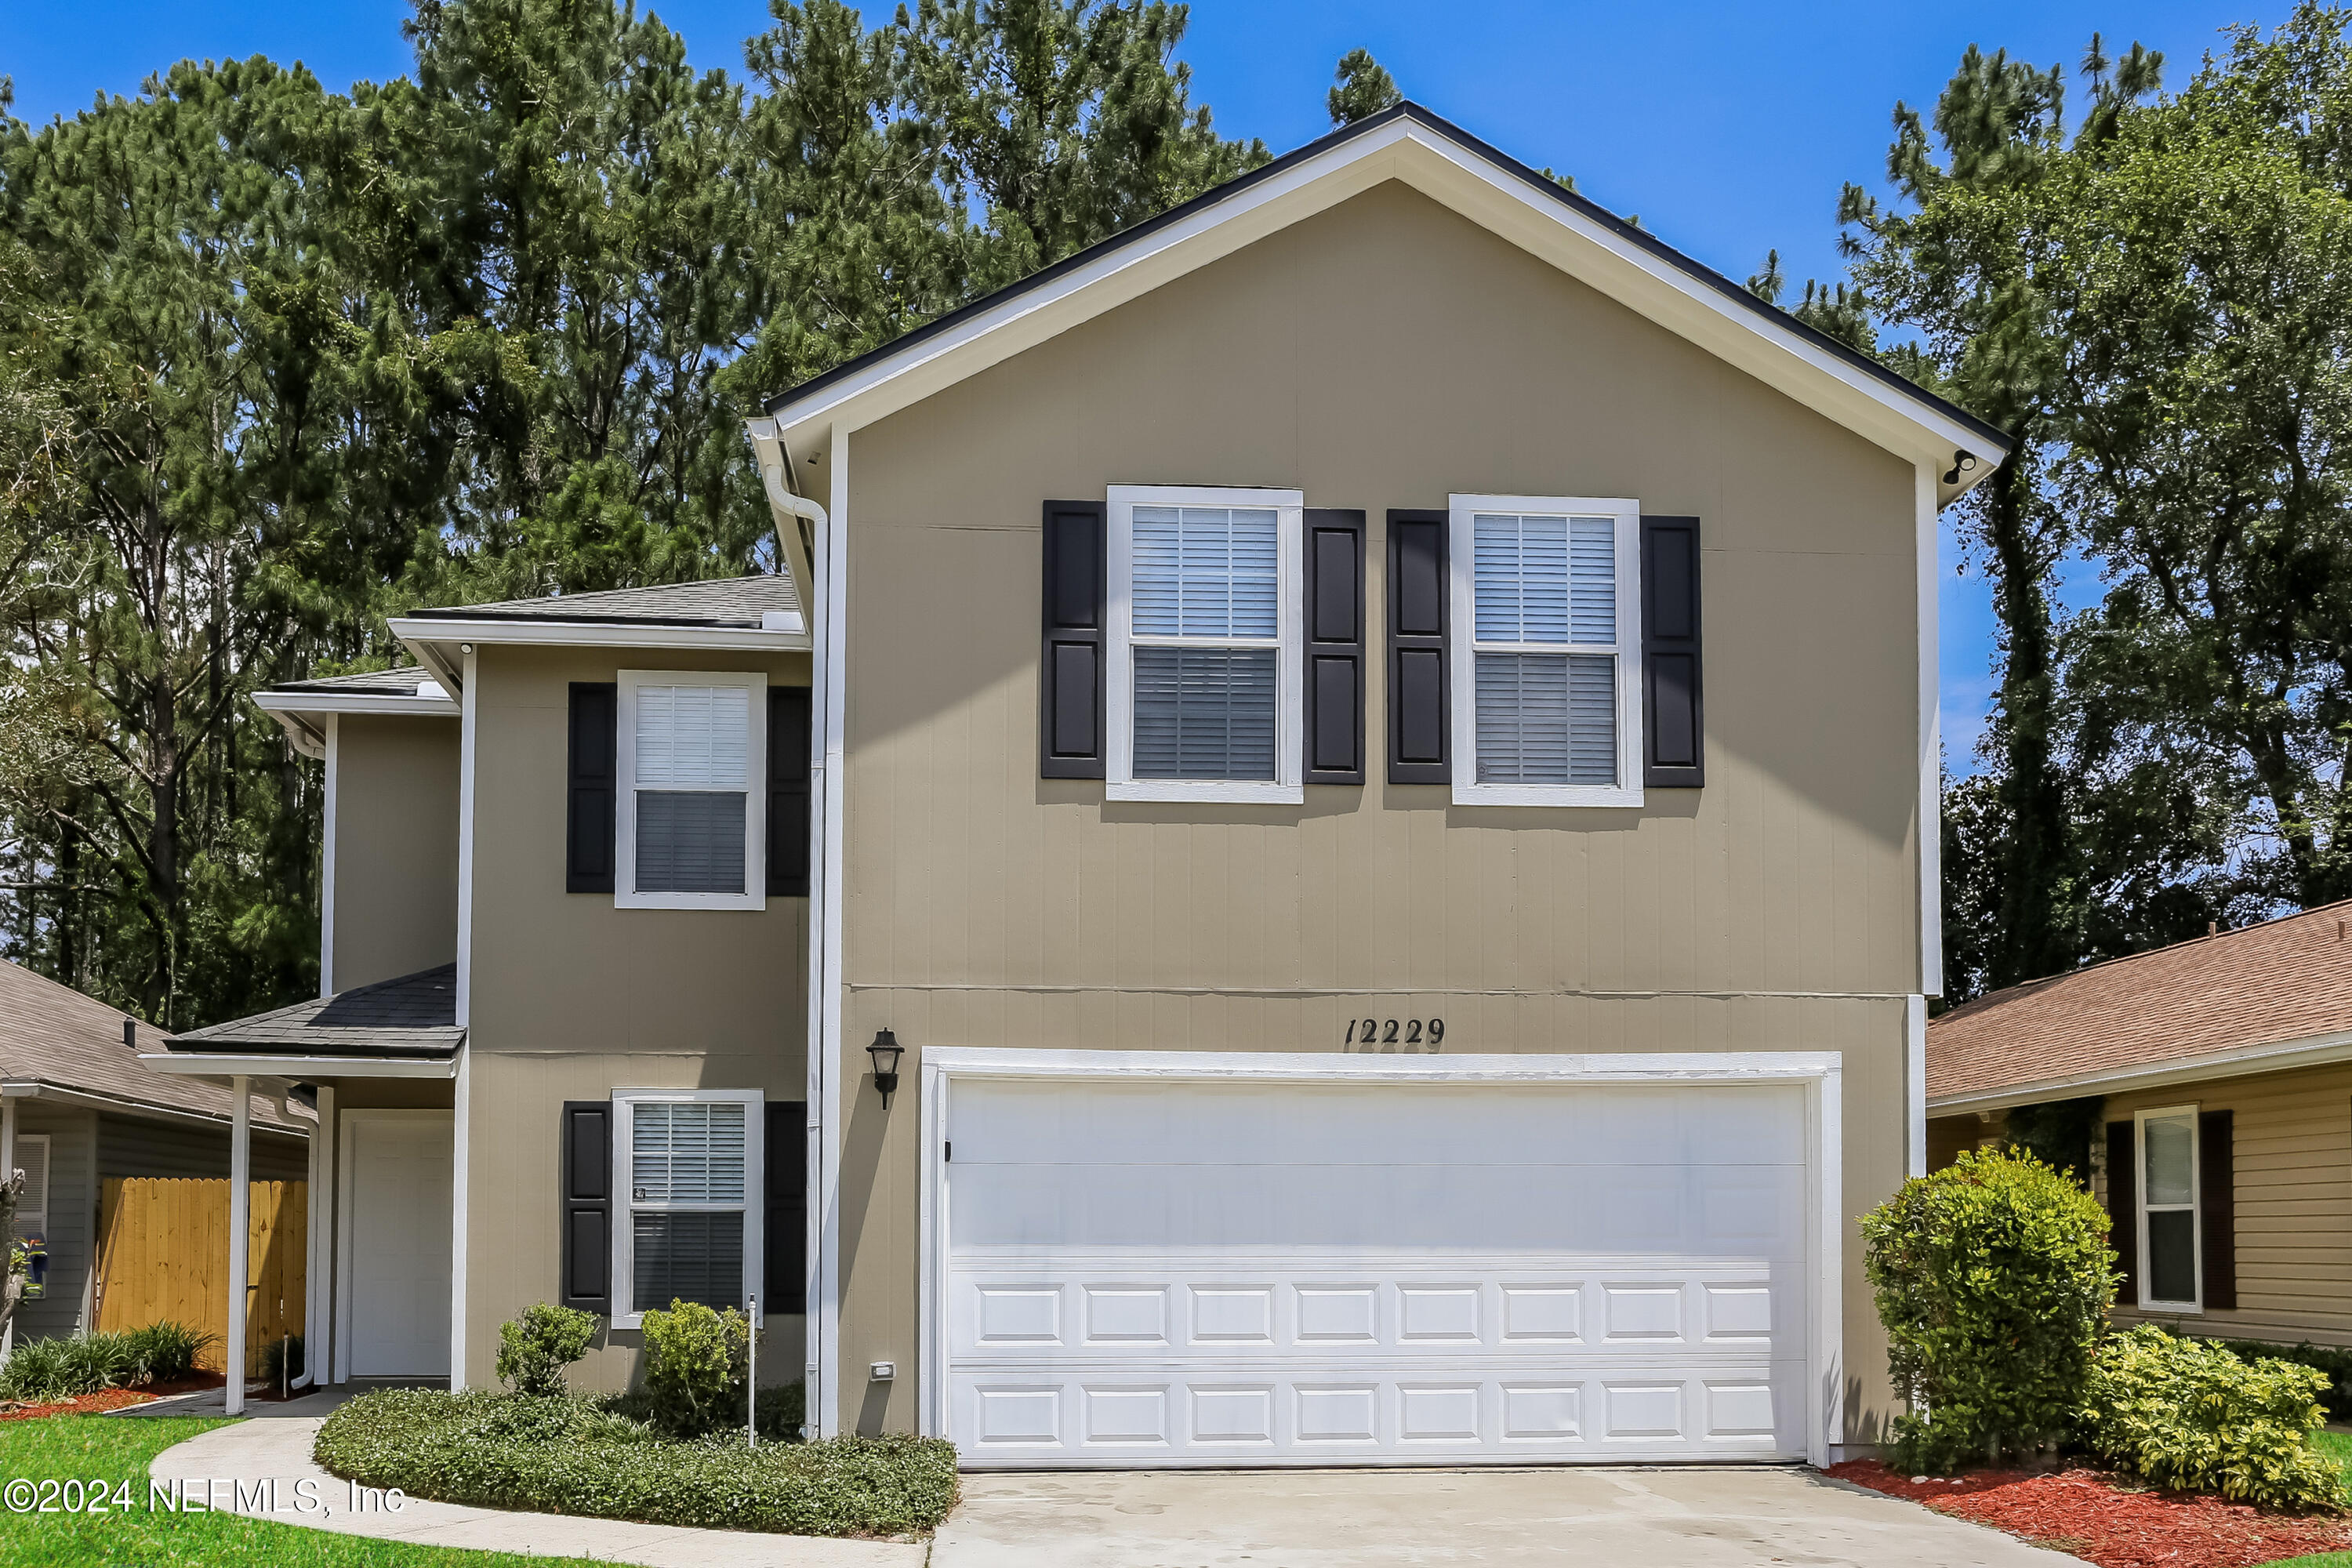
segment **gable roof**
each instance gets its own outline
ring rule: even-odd
[[[764,616],[786,612],[798,621],[798,599],[788,578],[765,574],[649,586],[558,595],[457,606],[414,609],[407,614],[413,619],[513,620],[595,624],[628,624],[762,628]]]
[[[1927,1095],[1932,1107],[1983,1108],[2101,1092],[2122,1080],[2153,1076],[2185,1077],[2210,1068],[2241,1071],[2294,1065],[2298,1053],[2352,1047],[2352,900],[2011,987],[1969,1002],[1930,1021],[1927,1033]]]
[[[226,1123],[233,1114],[233,1097],[226,1087],[156,1072],[139,1059],[138,1050],[124,1046],[124,1022],[132,1022],[139,1050],[160,1048],[164,1032],[79,992],[13,963],[0,962],[0,1082],[79,1100],[105,1101],[129,1111],[201,1116]],[[308,1134],[308,1122],[288,1119],[274,1100],[256,1099],[255,1126]]]
[[[215,1053],[299,1058],[449,1057],[464,1041],[466,1031],[456,1020],[456,966],[454,963],[299,1003],[270,1012],[173,1036],[163,1043],[174,1054]]]
[[[266,690],[282,693],[354,694],[414,697],[433,679],[429,671],[416,665],[385,669],[273,683]]]
[[[834,422],[855,429],[1084,321],[1389,179],[1402,180],[1885,447],[1944,466],[1963,449],[1980,458],[1973,471],[1938,492],[1947,501],[1983,477],[2014,445],[2000,430],[1756,296],[1736,282],[1418,105],[1408,101],[1335,132],[770,398],[764,406],[782,435]]]

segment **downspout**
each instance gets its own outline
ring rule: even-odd
[[[830,524],[826,511],[817,501],[797,494],[779,429],[771,419],[746,421],[777,531],[780,555],[803,608],[812,655],[810,895],[807,926],[808,987],[804,1026],[807,1226],[804,1252],[803,1438],[829,1435],[831,1402],[826,1325],[836,1309],[823,1286],[829,1154],[824,1117],[827,1055],[824,1016],[826,864],[823,841],[827,812],[826,733],[827,663],[818,606],[824,601],[814,562]],[[808,524],[805,537],[794,522]]]

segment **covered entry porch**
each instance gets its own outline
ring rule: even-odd
[[[462,1186],[455,1086],[464,1058],[465,1030],[455,1023],[455,965],[446,965],[170,1038],[142,1059],[163,1072],[205,1078],[232,1087],[238,1110],[232,1126],[227,1321],[229,1343],[246,1338],[249,1267],[250,1092],[314,1101],[320,1128],[310,1142],[307,1245],[311,1286],[305,1303],[301,1387],[364,1380],[438,1380],[450,1375],[454,1318],[462,1307],[462,1270],[456,1253]],[[243,1411],[246,1389],[233,1377],[226,1394],[228,1413]]]

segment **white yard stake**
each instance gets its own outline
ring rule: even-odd
[[[751,1319],[747,1331],[749,1342],[747,1376],[747,1433],[749,1447],[756,1451],[756,1364],[759,1327],[759,1310],[756,1292],[748,1297],[751,1311]]]

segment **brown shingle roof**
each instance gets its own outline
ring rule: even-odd
[[[1927,1029],[1927,1095],[1930,1101],[2125,1069],[2352,1031],[2352,900],[1992,993],[1933,1019]]]
[[[127,1015],[19,965],[0,961],[0,1079],[97,1096],[138,1108],[205,1114],[226,1121],[233,1113],[232,1095],[226,1087],[153,1070],[123,1044],[122,1027]],[[307,1132],[310,1122],[288,1120],[273,1100],[255,1098],[255,1126]],[[139,1051],[161,1050],[164,1033],[140,1021],[135,1026]]]

